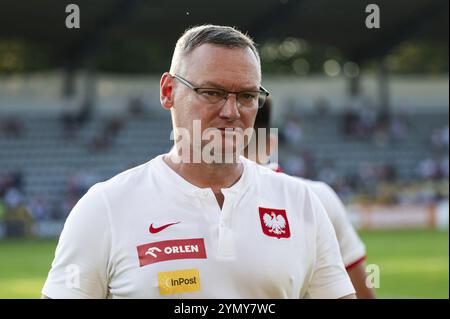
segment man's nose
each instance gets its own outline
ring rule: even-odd
[[[229,94],[226,99],[224,104],[221,109],[220,113],[220,117],[225,118],[230,120],[234,120],[240,118],[240,115],[238,103],[236,94]]]

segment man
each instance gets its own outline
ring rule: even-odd
[[[348,218],[345,207],[337,195],[330,186],[322,182],[303,179],[299,178],[309,185],[320,200],[323,205],[334,228],[339,245],[342,258],[349,276],[353,284],[358,299],[371,299],[375,298],[375,294],[373,290],[366,285],[366,276],[365,267],[366,251],[364,245]],[[270,155],[276,148],[277,139],[275,135],[270,134],[270,127],[272,103],[272,99],[268,97],[263,107],[258,111],[254,125],[255,131],[251,143],[253,147],[247,147],[244,151],[246,157],[253,160],[258,163],[266,166],[277,172],[282,171],[277,163],[269,161]],[[259,146],[265,144],[265,148],[258,149]]]
[[[257,164],[239,156],[243,146],[233,140],[243,137],[243,131],[253,126],[257,111],[264,103],[268,93],[261,85],[261,72],[259,56],[250,38],[231,27],[207,25],[188,29],[176,44],[170,71],[162,75],[160,86],[161,106],[171,111],[176,146],[170,153],[161,155],[146,163],[93,186],[74,208],[66,222],[48,278],[43,289],[43,295],[52,298],[354,298],[354,289],[343,265],[333,228],[319,200],[305,184],[289,176],[274,173],[267,169],[261,174]],[[213,131],[209,138],[198,140],[197,135]],[[219,135],[219,142],[210,137]],[[229,161],[236,154],[237,160]],[[233,130],[231,137],[227,130]],[[197,154],[206,149],[205,154]]]

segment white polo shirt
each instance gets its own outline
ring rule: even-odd
[[[349,219],[344,205],[336,193],[330,186],[323,182],[310,180],[302,178],[296,177],[309,185],[321,202],[327,213],[334,228],[340,249],[343,261],[347,270],[365,260],[366,256],[366,249],[364,244],[355,230]],[[278,164],[272,162],[264,166],[275,172],[282,172],[282,170]]]
[[[225,199],[221,210],[211,189],[201,189],[189,183],[167,166],[161,155],[147,163],[122,173],[105,182],[94,185],[73,209],[67,220],[58,244],[54,260],[42,293],[51,298],[339,298],[355,292],[343,264],[333,228],[319,200],[305,183],[284,174],[277,174],[242,157],[244,168],[242,177],[230,188],[222,189]]]
[[[323,205],[334,228],[340,249],[343,261],[347,270],[363,261],[366,257],[366,249],[364,244],[355,230],[349,219],[344,205],[332,188],[324,182],[316,181],[304,180],[311,188],[318,197]]]

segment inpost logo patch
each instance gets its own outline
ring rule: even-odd
[[[183,270],[164,272],[158,272],[158,281],[160,293],[161,295],[165,295],[181,293],[200,291],[200,277],[198,269],[190,269],[188,270]]]

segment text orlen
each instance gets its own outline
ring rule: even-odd
[[[204,238],[195,238],[191,239],[169,240],[145,244],[137,246],[140,267],[150,264],[169,260],[180,259],[203,259],[207,258],[204,242]]]
[[[185,246],[179,245],[181,246],[176,246],[166,247],[163,251],[167,254],[178,253],[182,253],[199,252],[199,248],[198,245],[183,245]]]

